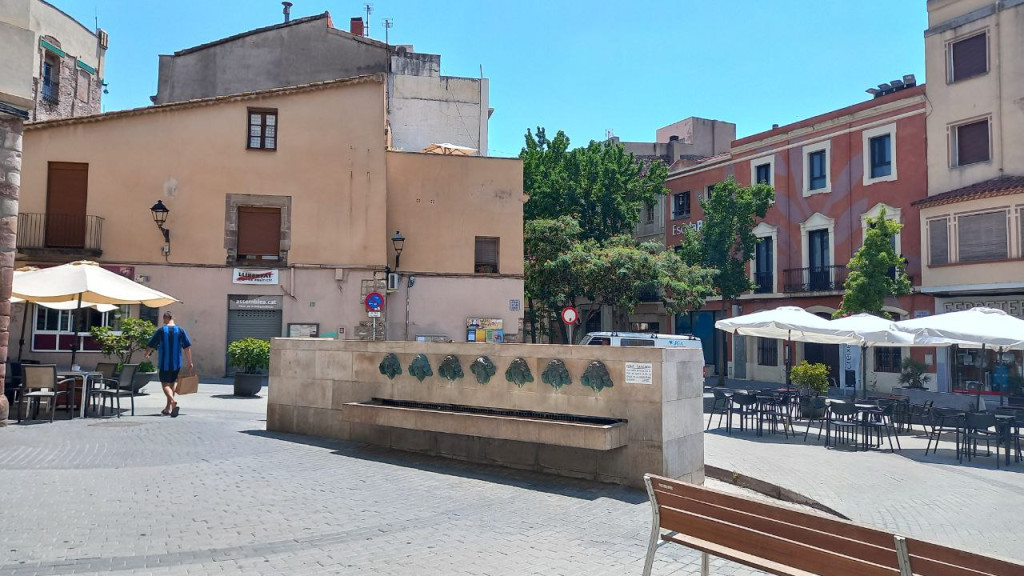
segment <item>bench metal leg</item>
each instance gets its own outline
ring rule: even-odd
[[[709,554],[705,552],[701,552],[701,576],[709,576],[710,572]]]
[[[660,538],[660,516],[650,477],[645,474],[644,481],[652,507],[652,528],[643,572],[643,576],[651,576],[655,553],[658,547]]]
[[[899,535],[894,535],[895,547],[897,553],[898,563],[900,571],[900,576],[913,576],[910,557],[907,546],[906,539]]]

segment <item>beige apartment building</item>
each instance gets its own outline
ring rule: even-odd
[[[1000,308],[1015,316],[1024,317],[1024,106],[1024,0],[927,0],[929,27],[925,32],[929,111],[927,118],[928,164],[928,197],[915,203],[920,208],[923,255],[922,292],[934,295],[936,313],[983,305]],[[972,381],[987,381],[990,392],[1005,392],[1021,374],[1021,353],[988,353],[989,376],[984,376],[981,353],[953,348],[939,353],[939,389],[965,389]]]
[[[225,350],[229,341],[246,336],[312,335],[346,339],[471,340],[467,327],[485,326],[491,339],[517,340],[522,321],[522,168],[520,160],[389,151],[385,75],[374,75],[187,101],[86,117],[26,124],[24,144],[34,152],[24,161],[18,236],[18,264],[44,264],[89,258],[183,301],[169,308],[191,335],[200,372],[211,375],[226,374]],[[116,323],[118,314],[90,312],[86,324],[73,330],[66,312],[34,311],[26,328],[26,357],[63,362],[71,345],[93,348],[87,325]],[[379,319],[368,314],[365,295],[379,292],[385,300]],[[158,200],[168,211],[162,229],[157,226],[151,210]],[[158,311],[133,307],[119,313],[157,318]],[[100,354],[79,353],[84,365],[101,360]],[[21,331],[20,318],[14,319],[11,332]],[[392,242],[399,230],[405,243]]]

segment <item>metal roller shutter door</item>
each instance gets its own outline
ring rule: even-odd
[[[282,336],[282,310],[229,310],[228,315],[227,343],[248,337],[267,339]],[[226,374],[231,375],[236,371],[227,363],[227,354],[225,349],[225,358]]]

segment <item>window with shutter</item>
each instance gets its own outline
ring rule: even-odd
[[[962,166],[990,160],[989,122],[987,118],[983,120],[956,126],[953,133],[955,156],[953,166]]]
[[[895,347],[875,347],[875,358],[874,369],[876,372],[897,373],[901,373],[902,355],[902,349]]]
[[[952,42],[948,46],[949,67],[948,74],[949,82],[951,83],[987,73],[988,69],[987,52],[987,34],[984,32],[964,39]]]
[[[1008,258],[1007,215],[1005,211],[984,213],[957,217],[959,262],[968,262],[1003,259]]]
[[[778,366],[778,341],[774,339],[762,338],[758,338],[758,365],[765,366]]]
[[[499,273],[498,260],[499,238],[491,237],[475,237],[475,262],[474,269],[475,273]]]
[[[928,221],[929,247],[929,264],[932,266],[948,264],[949,260],[948,237],[948,218],[943,218]]]
[[[268,207],[238,206],[237,256],[239,260],[279,260],[281,251],[281,209]]]

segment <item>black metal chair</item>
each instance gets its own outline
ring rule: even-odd
[[[859,414],[855,404],[843,401],[833,401],[828,404],[827,428],[826,437],[827,443],[831,444],[832,438],[835,438],[837,446],[839,439],[852,439],[855,447],[858,443],[858,435],[861,425],[858,420]]]
[[[959,452],[958,461],[962,461],[964,453],[970,462],[977,454],[978,441],[983,441],[986,445],[986,455],[991,455],[991,446],[994,442],[996,448],[995,453],[997,469],[1000,465],[999,450],[1001,442],[995,414],[986,412],[970,412],[965,414],[963,421],[962,448]]]
[[[1019,410],[1005,409],[996,409],[997,416],[1011,417],[1012,419],[1006,432],[1009,434],[1009,442],[1012,446],[1015,458],[1015,462],[1020,462],[1024,457],[1022,454],[1022,440],[1024,440],[1024,434],[1021,429],[1024,422],[1022,419],[1023,414]]]
[[[757,411],[756,409],[758,401],[756,394],[736,391],[733,396],[730,410],[729,425],[731,431],[732,414],[738,415],[740,422],[740,430],[746,430],[746,421],[749,420],[752,428],[757,422]]]
[[[719,414],[719,419],[717,427],[721,428],[722,421],[723,417],[728,417],[727,428],[731,433],[731,415],[732,399],[733,393],[726,388],[721,387],[717,387],[713,389],[714,398],[706,430],[709,430],[714,414]]]
[[[817,437],[817,441],[820,441],[822,431],[826,424],[828,416],[826,398],[815,396],[805,396],[800,401],[802,414],[807,420],[807,426],[805,430],[804,441],[806,441],[812,422],[817,421],[819,426]]]
[[[937,452],[938,444],[943,433],[951,432],[956,435],[956,452],[958,460],[960,459],[960,433],[962,429],[961,424],[964,417],[964,412],[960,410],[947,408],[932,408],[928,413],[927,418],[930,422],[931,428],[925,454],[927,454],[934,440],[935,448],[931,450],[934,455]]]
[[[28,415],[34,419],[37,414],[43,399],[48,400],[50,415],[50,422],[53,423],[57,402],[57,398],[63,396],[69,414],[73,414],[74,406],[74,378],[58,380],[56,364],[22,364],[22,384],[19,395],[18,410],[18,422],[22,422],[22,404],[26,402]],[[66,388],[61,390],[61,385]],[[33,403],[35,408],[33,413]]]
[[[120,398],[127,395],[130,399],[131,409],[131,415],[134,416],[134,401],[133,380],[139,364],[124,364],[117,378],[93,377],[93,386],[89,395],[98,397],[100,404],[99,412],[101,416],[106,402],[110,400],[110,411],[116,412],[117,418],[121,416]]]
[[[908,430],[913,430],[913,423],[916,418],[921,425],[923,430],[927,432],[928,431],[926,421],[933,407],[935,401],[929,400],[921,404],[912,404],[909,406],[908,423]]]
[[[786,437],[788,438],[791,423],[786,416],[788,408],[788,399],[784,401],[780,396],[769,394],[758,394],[756,403],[754,409],[757,416],[758,428],[757,433],[759,436],[763,434],[764,425],[768,423],[770,433],[776,434],[780,425]]]
[[[877,434],[879,447],[882,447],[882,433],[884,432],[889,443],[890,448],[890,452],[894,452],[893,445],[893,437],[896,437],[896,447],[901,450],[898,434],[894,420],[894,415],[899,404],[896,402],[887,402],[884,406],[877,411],[872,413],[865,423],[865,433],[873,432]]]

